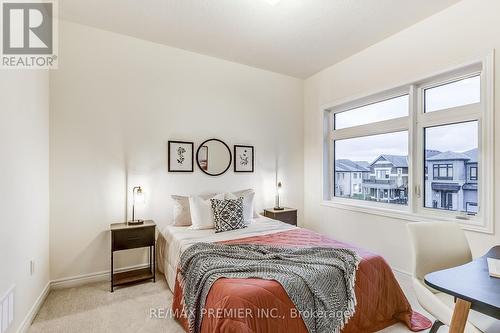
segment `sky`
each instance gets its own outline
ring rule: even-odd
[[[382,154],[403,155],[407,155],[408,149],[408,131],[400,132],[371,136],[335,141],[335,159],[348,159],[354,161],[366,161],[370,163]]]
[[[429,128],[425,129],[426,139],[426,149],[445,151],[463,152],[471,149],[478,148],[478,121],[469,122]]]
[[[409,111],[409,96],[406,95],[379,102],[360,107],[350,110],[335,114],[335,129],[339,129],[371,123],[395,118],[408,116]]]
[[[373,162],[376,158],[382,154],[403,155],[408,155],[408,131],[398,132],[336,141],[335,148],[336,159],[349,159],[353,161],[362,161]],[[464,152],[478,147],[478,125],[477,121],[440,126],[425,129],[426,139],[426,149],[430,150]]]
[[[431,112],[448,108],[476,103],[480,102],[480,76],[470,77],[450,84],[438,86],[425,91],[425,108],[426,112]]]

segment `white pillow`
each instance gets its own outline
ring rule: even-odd
[[[191,226],[191,217],[189,203],[189,197],[185,196],[171,195],[173,203],[173,226]]]
[[[255,216],[254,207],[254,202],[255,192],[252,188],[247,190],[244,190],[230,193],[226,193],[224,196],[225,199],[231,199],[233,200],[242,197],[243,199],[243,217],[245,224],[249,224]]]
[[[189,202],[189,196],[177,195],[170,195],[173,202],[173,226],[191,226],[191,216]],[[216,194],[213,193],[209,194],[200,195],[204,199],[208,199],[214,196]]]
[[[205,229],[214,229],[214,219],[210,199],[215,199],[224,200],[224,194],[219,194],[207,199],[201,196],[189,196],[189,203],[191,215],[191,221],[192,223],[190,229],[198,230]]]

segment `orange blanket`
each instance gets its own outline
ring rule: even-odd
[[[227,244],[273,244],[282,246],[299,247],[319,246],[324,247],[337,247],[353,249],[362,257],[356,276],[355,290],[357,302],[356,311],[345,327],[342,332],[347,333],[375,332],[398,322],[404,322],[411,331],[420,331],[430,327],[431,323],[426,317],[412,310],[391,269],[382,257],[356,247],[336,241],[306,229],[297,229],[266,235],[221,242]],[[282,286],[274,280],[252,279],[219,279],[212,286],[206,300],[201,332],[262,332],[307,333],[306,326]],[[181,324],[188,332],[186,319],[182,312],[182,289],[176,280],[172,309]]]

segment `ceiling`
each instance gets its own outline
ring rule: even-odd
[[[348,57],[353,54],[455,3],[460,0],[282,0],[273,5],[274,0],[65,0],[60,2],[60,11],[63,19],[171,46],[301,78],[305,78]]]

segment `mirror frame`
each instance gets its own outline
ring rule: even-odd
[[[197,150],[196,155],[196,162],[198,166],[199,169],[204,173],[210,176],[219,176],[225,173],[231,167],[232,161],[232,154],[230,149],[228,145],[223,141],[219,139],[214,138],[203,141],[200,145]],[[203,147],[208,141],[216,141],[222,143],[226,148],[229,154],[229,161],[228,165],[225,170],[221,172],[216,174],[212,174],[205,170],[201,168],[198,157],[201,147]]]

